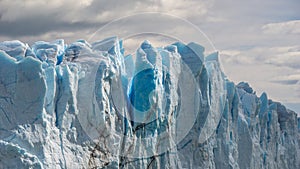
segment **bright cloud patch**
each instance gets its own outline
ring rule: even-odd
[[[300,34],[300,20],[294,20],[292,21],[285,22],[273,23],[267,24],[262,27],[263,32],[267,34]]]

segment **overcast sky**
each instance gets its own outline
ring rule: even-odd
[[[0,41],[18,39],[31,45],[34,41],[42,40],[49,41],[64,38],[68,44],[78,39],[88,39],[97,30],[106,24],[118,18],[145,12],[160,12],[182,18],[192,23],[205,33],[220,53],[225,72],[233,82],[246,81],[260,94],[265,90],[270,98],[284,103],[295,111],[300,112],[300,0],[294,0],[189,0],[182,1],[164,0],[145,0],[141,1],[125,0],[120,1],[86,0],[77,1],[71,0],[0,0]],[[137,19],[119,23],[126,29],[137,32],[136,25],[142,26],[153,29],[157,32],[167,33],[166,28],[173,37],[185,37],[185,41],[192,40],[198,38],[194,32],[188,30],[188,23],[183,27],[180,20],[177,22],[167,21],[163,18],[155,18],[155,24],[150,22],[144,23]],[[99,36],[93,36],[92,41],[103,34],[98,33]],[[175,35],[179,32],[186,35]]]

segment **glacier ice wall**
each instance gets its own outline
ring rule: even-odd
[[[30,46],[19,41],[0,42],[0,168],[167,168],[232,168],[239,169],[256,168],[293,169],[300,168],[300,120],[294,112],[285,108],[282,104],[270,100],[265,93],[258,97],[248,83],[242,82],[236,85],[225,76],[220,67],[217,52],[205,57],[203,47],[195,43],[184,44],[179,42],[165,47],[156,48],[145,40],[133,55],[124,56],[123,42],[114,37],[90,44],[83,40],[66,45],[62,39],[52,42],[37,42]]]

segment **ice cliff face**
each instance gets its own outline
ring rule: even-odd
[[[147,41],[143,42],[134,55],[125,56],[121,41],[116,38],[110,38],[90,44],[83,40],[66,45],[63,40],[52,42],[37,42],[31,47],[18,41],[0,42],[0,168],[139,168],[235,168],[245,169],[250,168],[295,169],[300,168],[300,141],[299,137],[300,125],[297,115],[280,104],[269,99],[264,92],[259,98],[250,86],[243,82],[236,85],[228,80],[220,68],[217,52],[205,57],[203,47],[194,43],[186,45],[179,42],[162,48],[155,48]]]

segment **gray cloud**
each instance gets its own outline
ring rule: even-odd
[[[300,81],[298,80],[272,80],[271,82],[277,83],[285,85],[294,85],[298,83]]]
[[[85,22],[83,21],[70,23],[57,20],[47,20],[44,18],[29,18],[31,19],[16,21],[18,22],[1,21],[0,24],[1,24],[0,31],[0,35],[4,35],[16,38],[22,36],[37,36],[53,31],[62,31],[60,32],[69,31],[75,31],[85,29],[89,29],[99,27],[105,24],[100,22],[96,23]]]
[[[300,73],[296,74],[294,74],[283,76],[277,76],[272,79],[271,78],[271,82],[277,83],[285,85],[297,85],[297,87],[299,82],[300,84]]]
[[[296,45],[297,46],[278,46],[268,47],[270,46],[253,47],[248,49],[240,50],[225,50],[221,51],[221,54],[223,54],[223,61],[233,64],[239,63],[237,64],[269,64],[275,66],[285,67],[293,69],[300,70],[300,46]]]
[[[1,17],[0,21],[1,27],[1,35],[14,36],[39,35],[46,32],[53,31],[78,30],[89,29],[94,26],[100,26],[104,23],[111,21],[113,19],[139,12],[151,11],[166,12],[184,17],[188,17],[192,15],[196,15],[200,16],[205,14],[210,3],[211,2],[206,0],[200,3],[197,1],[179,1],[175,3],[169,0],[155,1],[151,0],[141,1],[135,1],[131,0],[121,1],[114,0],[110,1],[99,0],[85,0],[75,3],[71,0],[62,1],[58,0],[46,1],[48,0],[34,1],[29,0],[23,1],[19,1],[1,0],[0,5]],[[190,7],[194,10],[189,10]]]

